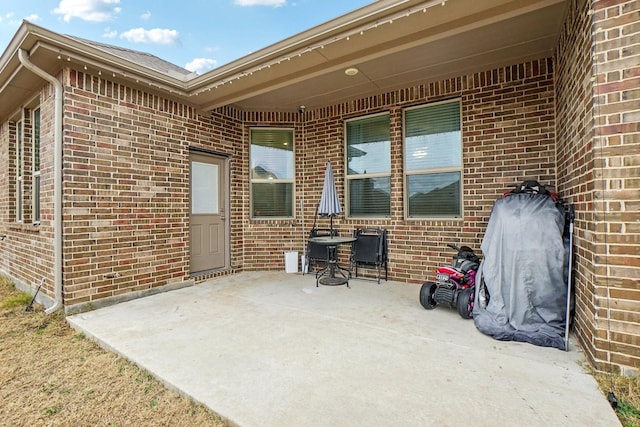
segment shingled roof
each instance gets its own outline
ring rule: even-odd
[[[69,35],[65,35],[68,37],[110,54],[132,62],[142,66],[168,75],[185,81],[195,77],[197,74],[160,58],[149,53],[128,49],[116,46],[97,42]]]

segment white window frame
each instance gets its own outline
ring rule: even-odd
[[[41,108],[38,106],[32,110],[32,153],[33,157],[32,162],[32,214],[34,225],[39,225],[41,218],[41,170],[40,166],[41,158],[41,114]],[[36,166],[36,152],[38,161]],[[38,118],[37,123],[36,122],[36,113]]]
[[[249,130],[249,166],[250,196],[250,218],[260,220],[280,220],[285,219],[287,220],[294,219],[296,212],[295,207],[296,187],[295,183],[296,159],[296,148],[295,133],[293,128],[283,127],[251,127]],[[253,143],[252,136],[254,131],[266,131],[287,132],[291,134],[292,152],[292,158],[289,167],[293,175],[289,178],[280,178],[266,177],[258,178],[253,176],[252,168],[253,160],[251,155]],[[254,215],[254,184],[291,184],[291,216],[276,216]]]
[[[23,160],[24,152],[23,148],[24,140],[24,121],[21,119],[16,122],[16,150],[15,154],[16,164],[16,197],[15,201],[16,205],[16,214],[15,221],[18,223],[22,223],[24,214],[23,205],[23,182],[24,178],[23,171]]]
[[[348,125],[351,123],[374,118],[387,116],[389,119],[389,135],[391,132],[391,115],[389,111],[345,120],[343,129],[344,137],[345,191],[345,213],[347,218],[362,219],[375,219],[382,218],[386,219],[390,218],[392,214],[391,209],[391,188],[389,192],[389,211],[386,215],[372,214],[354,214],[352,211],[350,198],[352,181],[370,178],[372,179],[389,177],[389,185],[391,185],[391,136],[389,136],[389,168],[388,172],[367,173],[349,174],[349,157]]]
[[[404,199],[404,216],[406,220],[452,220],[464,218],[464,207],[463,192],[464,175],[462,133],[462,103],[460,98],[452,99],[424,104],[403,109],[403,167]],[[445,104],[448,103],[458,103],[459,108],[460,128],[460,137],[459,144],[460,154],[459,165],[446,167],[408,170],[407,161],[407,147],[406,116],[408,111]],[[433,215],[412,215],[409,211],[409,176],[437,174],[447,173],[449,172],[458,172],[460,177],[459,186],[459,197],[458,201],[459,207],[459,215],[454,215],[439,214]]]

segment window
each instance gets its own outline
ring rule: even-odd
[[[295,174],[294,151],[293,131],[289,129],[259,128],[250,129],[250,170],[251,192],[251,218],[292,218],[294,210],[294,182]]]
[[[23,205],[22,201],[23,197],[23,121],[21,120],[17,122],[16,131],[16,151],[15,155],[16,161],[16,222],[23,222]]]
[[[389,114],[384,114],[345,122],[347,168],[346,193],[348,198],[347,205],[347,215],[351,217],[390,217],[390,185],[391,171],[390,148],[390,118]]]
[[[40,224],[40,129],[41,119],[40,114],[41,110],[38,108],[33,111],[33,192],[33,220],[34,224]]]
[[[404,115],[405,137],[404,149],[405,171],[406,212],[408,217],[462,217],[461,200],[462,153],[460,107],[459,101],[451,101],[406,110]]]

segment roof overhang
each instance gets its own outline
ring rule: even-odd
[[[297,111],[301,104],[310,109],[330,105],[397,89],[540,58],[552,57],[569,0],[453,0],[441,1],[406,0],[402,1],[379,0],[355,11],[291,37],[196,77],[158,71],[71,37],[58,34],[25,21],[0,59],[0,117],[6,117],[44,82],[21,66],[17,58],[17,49],[24,49],[29,53],[32,63],[55,75],[66,65],[96,73],[110,73],[110,78],[147,88],[151,91],[166,94],[203,110],[232,105],[243,110],[276,111]],[[346,75],[346,68],[357,68],[358,74]]]
[[[24,21],[0,59],[0,121],[12,114],[46,82],[22,66],[18,58],[18,51],[23,50],[27,52],[32,63],[46,72],[55,76],[65,67],[70,67],[93,74],[102,74],[113,80],[135,85],[146,85],[151,91],[176,95],[187,102],[190,97],[185,88],[186,81],[185,77],[154,70],[131,61],[96,48],[74,38],[56,33],[31,23]]]

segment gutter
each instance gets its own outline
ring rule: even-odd
[[[53,223],[54,235],[54,304],[44,311],[46,314],[50,314],[63,307],[62,294],[62,179],[62,158],[63,90],[62,83],[56,78],[36,66],[30,61],[28,52],[21,48],[18,51],[18,58],[20,62],[24,67],[45,80],[51,83],[54,87],[54,203],[54,219]]]

